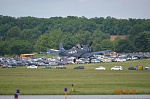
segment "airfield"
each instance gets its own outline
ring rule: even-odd
[[[55,65],[50,69],[43,69],[42,66],[41,66],[36,69],[29,69],[24,66],[25,67],[7,68],[0,68],[0,84],[1,86],[0,91],[0,95],[14,95],[17,89],[19,89],[21,95],[64,95],[64,88],[67,88],[68,95],[129,95],[146,94],[150,94],[150,70],[128,70],[129,67],[134,66],[141,65],[145,67],[145,66],[150,65],[150,59],[139,59],[141,60],[137,60],[122,62],[101,63],[79,64],[74,64],[64,65],[68,68],[66,69],[55,69]],[[117,71],[113,71],[109,69],[114,66],[122,66],[124,70]],[[74,67],[80,65],[81,65],[85,67],[85,69],[81,69],[77,70],[73,69]],[[100,66],[102,66],[106,67],[106,70],[100,71],[102,70],[96,70],[94,69]],[[72,89],[72,84],[74,84],[73,88],[73,92]]]
[[[64,96],[66,95],[20,95],[18,99],[150,99],[150,95],[70,95]],[[0,99],[12,99],[13,95],[0,95]]]

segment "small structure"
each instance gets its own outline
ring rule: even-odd
[[[20,58],[25,58],[34,57],[34,54],[22,54],[21,53]]]
[[[111,36],[110,37],[110,41],[114,41],[116,38],[117,37],[118,37],[122,40],[126,38],[126,36],[124,35],[121,36],[117,35],[113,35]]]

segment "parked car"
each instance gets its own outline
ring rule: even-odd
[[[68,69],[66,67],[62,65],[63,66],[56,66],[55,69]]]
[[[58,65],[65,65],[69,63],[66,61],[58,61]]]
[[[146,66],[145,69],[146,70],[150,70],[150,66]]]
[[[116,61],[119,62],[125,62],[127,60],[124,58],[117,58]]]
[[[1,67],[4,68],[16,68],[16,66],[8,65],[9,64],[5,64]]]
[[[85,62],[84,61],[80,59],[76,59],[76,62],[74,63],[79,64],[84,64]]]
[[[33,68],[37,69],[38,67],[39,66],[32,65],[31,66],[27,66],[27,68]]]
[[[122,67],[123,66],[115,66],[110,69],[112,70],[123,70]]]
[[[110,58],[104,58],[103,57],[102,62],[106,63],[107,62],[112,62],[112,59]]]
[[[133,67],[129,67],[128,70],[137,70],[137,67],[135,66],[131,66]]]
[[[131,60],[133,58],[128,56],[126,59],[127,60]]]
[[[37,62],[35,62],[29,61],[28,64],[30,66],[37,66]]]
[[[17,64],[18,63],[11,61],[7,63],[7,65],[12,66],[17,66]]]
[[[132,56],[132,60],[137,60],[139,58],[136,56]]]
[[[52,61],[48,63],[50,64],[48,65],[54,66],[58,66],[58,62],[54,61]]]
[[[91,59],[91,62],[94,63],[100,63],[102,61],[99,59]]]
[[[25,66],[26,65],[25,62],[21,61],[17,61],[17,66]]]
[[[81,58],[81,60],[85,63],[90,63],[90,59],[88,58]]]
[[[44,66],[43,69],[51,69],[51,66]]]
[[[84,69],[84,66],[75,66],[74,69]]]
[[[99,68],[95,68],[95,70],[106,70],[106,68],[102,66],[97,67]]]
[[[16,68],[16,66],[6,65],[7,68]]]

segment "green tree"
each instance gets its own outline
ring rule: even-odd
[[[20,36],[21,40],[26,40],[32,44],[35,45],[35,43],[38,38],[41,34],[41,32],[36,28],[32,29],[26,29],[22,30]]]
[[[14,37],[17,38],[15,37],[20,38],[20,33],[21,31],[19,27],[17,26],[13,26],[15,27],[10,28],[7,33],[7,39],[14,38]]]
[[[132,41],[128,39],[124,39],[126,40],[119,40],[119,42],[117,43],[115,51],[120,53],[121,52],[129,53],[130,52],[134,52],[136,48],[135,47]]]
[[[77,44],[77,41],[74,36],[70,33],[65,33],[65,35],[63,35],[62,42],[59,43],[63,43],[63,47],[66,49],[70,49],[71,48],[76,44]]]
[[[141,43],[141,36],[143,37],[142,33],[145,31],[149,32],[150,30],[150,19],[131,19],[133,18],[125,19],[117,19],[109,16],[105,18],[101,17],[89,18],[89,19],[83,16],[81,17],[74,16],[60,17],[42,18],[30,17],[32,16],[26,17],[21,17],[17,18],[6,16],[2,16],[1,14],[0,19],[0,42],[12,39],[20,40],[24,40],[32,44],[33,48],[39,51],[45,50],[48,48],[53,48],[58,49],[59,43],[62,42],[65,48],[68,49],[74,45],[78,43],[84,44],[88,44],[92,41],[93,42],[92,49],[95,51],[103,50],[104,49],[110,48],[112,47],[112,50],[116,50],[129,52],[129,49],[130,49],[131,52],[133,50],[129,48],[128,49],[124,50],[120,50],[121,47],[117,48],[118,45],[128,41],[128,43],[131,43],[125,46],[132,46],[135,51],[147,51],[149,50],[148,46],[144,46],[150,43],[146,42],[150,40],[147,40],[149,36],[146,37],[144,36],[144,42],[142,46]],[[113,47],[108,43],[110,42],[105,42],[109,39],[110,35],[124,35],[128,36],[127,41],[116,41],[112,43]],[[109,44],[104,46],[104,43]]]
[[[51,31],[48,33],[41,35],[38,39],[35,46],[37,52],[38,51],[46,51],[48,47],[49,48],[58,49],[59,45],[60,42],[61,44],[63,36],[62,33],[62,31],[58,30],[54,30],[56,31]]]
[[[9,45],[8,41],[4,41],[0,42],[0,55],[4,56],[5,55],[10,53]]]
[[[9,41],[9,47],[11,51],[10,54],[15,54],[19,55],[23,53],[31,53],[33,51],[33,47],[32,46],[28,41],[24,40],[15,40],[13,39]]]
[[[92,39],[91,33],[87,31],[84,31],[80,30],[79,32],[75,34],[75,39],[79,42],[77,43],[84,44],[90,44],[90,43]]]
[[[109,39],[106,39],[101,42],[102,50],[111,50],[113,48],[113,44],[112,43]]]
[[[121,40],[119,36],[117,36],[113,42],[112,40],[113,46],[112,50],[115,51],[116,51],[119,41]]]
[[[97,30],[96,29],[92,35],[92,40],[93,44],[92,45],[92,49],[93,51],[97,51],[102,50],[101,41],[102,41],[101,36],[103,33],[102,31]]]

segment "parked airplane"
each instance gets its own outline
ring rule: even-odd
[[[86,45],[78,44],[72,48],[68,50],[65,50],[63,47],[62,42],[59,46],[59,52],[60,50],[59,56],[66,56],[70,57],[83,58],[88,58],[93,56],[94,55],[99,54],[103,55],[105,53],[110,53],[111,51],[112,50],[107,50],[95,52],[92,52],[91,49],[92,42],[88,45]]]

